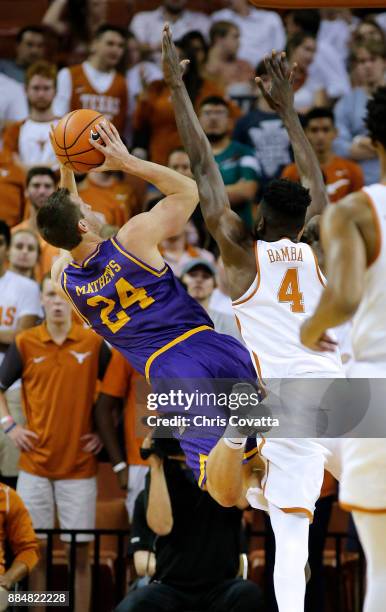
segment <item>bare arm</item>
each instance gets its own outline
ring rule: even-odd
[[[4,330],[0,331],[0,349],[2,344],[5,351],[8,347],[14,340],[17,334],[21,331],[25,329],[29,329],[30,327],[34,327],[37,323],[39,319],[36,315],[23,315],[18,321],[16,330]]]
[[[256,197],[258,185],[257,181],[241,179],[232,185],[226,185],[226,191],[231,205],[234,207],[244,204],[246,200],[252,200]]]
[[[319,303],[312,317],[305,322],[301,331],[301,340],[304,345],[314,350],[328,350],[332,348],[325,333],[327,329],[337,326],[351,319],[358,307],[363,295],[365,273],[371,253],[367,253],[366,246],[363,237],[363,228],[372,224],[372,212],[363,200],[363,194],[358,193],[350,196],[336,205],[328,208],[322,221],[322,239],[323,249],[326,254],[326,262],[328,285],[323,292]]]
[[[272,80],[272,87],[270,92],[266,91],[261,80],[257,77],[256,81],[263,96],[274,111],[278,113],[288,133],[294,153],[296,163],[303,186],[309,189],[312,201],[307,211],[306,222],[315,215],[321,213],[328,203],[328,198],[320,166],[313,149],[306,136],[294,107],[294,94],[292,86],[294,73],[288,69],[284,53],[277,55],[274,51],[271,57],[267,57],[265,61],[268,72]]]
[[[156,561],[155,554],[152,552],[143,550],[139,550],[134,552],[134,563],[136,572],[138,576],[153,576],[155,572],[156,566]]]
[[[112,466],[125,462],[126,460],[119,443],[117,434],[113,418],[113,413],[117,408],[121,413],[122,409],[122,400],[104,393],[100,393],[94,411],[96,427],[104,446],[108,453]],[[128,480],[128,469],[126,468],[116,474],[120,487],[123,489],[127,488]]]
[[[243,251],[246,244],[250,245],[248,233],[240,217],[231,209],[228,197],[221,174],[215,161],[210,144],[200,124],[193,107],[182,78],[182,72],[171,36],[170,28],[166,25],[163,34],[163,67],[165,79],[171,90],[172,98],[178,130],[186,151],[189,156],[192,170],[198,186],[200,205],[206,225],[219,246],[225,263],[232,264],[243,261],[245,255]]]
[[[171,531],[173,527],[173,519],[171,503],[163,466],[163,461],[157,456],[153,454],[149,457],[150,473],[150,484],[148,502],[146,514],[146,518],[149,528],[157,534],[161,536],[168,535]],[[150,446],[150,436],[144,440],[142,447],[146,448]]]

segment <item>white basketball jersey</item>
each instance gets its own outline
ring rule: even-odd
[[[325,282],[312,249],[306,243],[294,243],[290,239],[284,238],[276,242],[257,241],[255,245],[257,272],[254,282],[244,295],[233,303],[233,308],[240,327],[243,338],[250,352],[258,374],[260,378],[327,377],[342,377],[342,367],[340,355],[338,350],[332,353],[315,353],[300,344],[300,327],[305,320],[312,315],[319,301]]]
[[[378,239],[377,254],[376,260],[369,266],[365,274],[365,288],[362,300],[353,320],[352,342],[355,360],[373,362],[386,362],[386,246],[385,242],[386,236],[386,185],[376,184],[362,189],[366,193],[373,209],[375,221],[377,226]]]

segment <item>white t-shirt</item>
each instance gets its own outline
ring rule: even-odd
[[[22,125],[20,129],[18,144],[18,150],[20,159],[23,164],[30,166],[34,165],[38,166],[41,165],[58,166],[57,160],[49,139],[50,129],[51,124],[56,125],[59,119],[43,122],[35,121],[31,119],[27,119]]]
[[[25,119],[28,115],[28,106],[25,91],[22,85],[16,81],[1,73],[0,74],[0,148],[2,145],[2,140],[1,136],[4,125],[9,122],[19,121]]]
[[[64,115],[70,111],[70,105],[72,94],[72,79],[70,71],[68,68],[64,68],[59,71],[57,79],[57,92],[53,104],[53,108],[54,114],[60,117]],[[108,72],[100,71],[94,68],[89,62],[86,61],[82,63],[82,67],[89,82],[95,91],[100,94],[105,93],[110,87],[116,75],[116,71],[115,70]]]
[[[274,49],[280,51],[285,48],[286,40],[285,32],[282,21],[277,13],[270,11],[251,8],[248,16],[242,16],[236,12],[230,9],[224,9],[213,13],[212,18],[212,22],[227,21],[234,23],[240,29],[240,48],[238,54],[239,58],[246,60],[255,67],[264,57]]]

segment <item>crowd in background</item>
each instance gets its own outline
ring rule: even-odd
[[[102,438],[122,489],[129,485],[127,508],[130,520],[137,516],[136,528],[146,544],[132,551],[147,553],[138,563],[138,574],[160,574],[171,577],[170,588],[180,588],[168,548],[156,549],[157,571],[151,556],[154,533],[167,537],[173,529],[150,520],[153,536],[148,533],[146,506],[156,476],[165,485],[161,459],[152,461],[151,476],[139,501],[137,497],[145,485],[148,464],[139,453],[141,441],[136,434],[135,391],[139,376],[130,365],[75,319],[67,303],[56,291],[47,275],[59,252],[38,236],[36,213],[58,185],[58,165],[48,135],[63,115],[78,108],[94,108],[113,121],[132,154],[165,165],[191,177],[189,158],[181,147],[169,92],[163,78],[160,62],[161,30],[168,20],[181,58],[191,60],[183,78],[224,180],[231,205],[252,231],[260,202],[269,180],[280,177],[299,180],[286,129],[260,93],[254,79],[257,75],[270,87],[263,57],[273,49],[286,51],[289,63],[296,63],[295,105],[319,161],[331,203],[378,180],[380,171],[375,150],[364,126],[366,102],[378,86],[386,84],[386,13],[337,9],[270,11],[256,9],[246,0],[224,0],[223,9],[207,14],[194,11],[186,0],[163,0],[155,10],[136,13],[126,27],[106,23],[108,1],[53,0],[42,20],[18,31],[14,56],[0,59],[0,358],[3,363],[0,370],[1,403],[6,402],[8,414],[0,419],[0,478],[4,484],[16,485],[37,529],[54,527],[55,507],[62,528],[95,528],[97,460]],[[164,258],[192,296],[207,309],[218,331],[240,337],[235,325],[223,266],[198,208],[182,233],[159,245]],[[103,220],[102,237],[111,237],[131,216],[151,208],[162,196],[154,186],[116,172],[77,174],[78,193]],[[90,604],[89,537],[79,535],[77,561],[77,610],[87,610]],[[241,514],[229,514],[208,506],[203,512],[208,522],[230,521],[232,534],[241,529]],[[40,545],[39,565],[31,577],[34,590],[44,590],[44,544]],[[335,492],[334,484],[326,479],[323,495],[323,523],[330,514]],[[251,604],[239,610],[259,610],[260,594],[251,590],[245,596]],[[115,426],[122,411],[126,452]],[[146,609],[137,595],[137,603],[122,604],[121,610]],[[212,581],[232,579],[233,564]],[[232,585],[220,605],[232,609]],[[309,605],[313,612],[324,609],[320,596]],[[173,511],[180,512],[181,502],[173,499]],[[233,561],[243,549],[232,546]],[[21,578],[13,573],[6,586]]]

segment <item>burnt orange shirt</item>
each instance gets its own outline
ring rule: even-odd
[[[70,111],[83,108],[91,109],[99,112],[105,115],[109,120],[113,122],[119,132],[123,132],[126,120],[128,100],[126,79],[121,74],[116,73],[110,88],[103,93],[96,91],[88,80],[81,63],[70,67],[69,68],[72,80],[72,93],[70,105]]]
[[[18,153],[19,147],[19,138],[21,126],[25,123],[25,120],[10,123],[5,127],[3,135],[3,148],[6,153]]]
[[[79,194],[83,201],[90,205],[95,213],[100,213],[104,218],[104,223],[120,227],[125,224],[128,219],[128,207],[126,203],[128,199],[122,191],[120,184],[116,181],[110,186],[103,187],[94,183],[91,177],[87,177],[79,187]]]
[[[20,222],[24,215],[25,201],[24,197],[25,183],[25,174],[23,170],[19,165],[15,164],[10,154],[5,152],[0,152],[0,219],[4,220],[11,228]]]
[[[38,553],[39,547],[30,516],[22,500],[14,490],[0,482],[0,575],[4,574],[6,570],[5,563],[5,547],[7,543],[10,547],[13,554],[12,562],[17,561],[25,564],[30,572],[37,563],[39,558]]]
[[[321,166],[321,168],[325,178],[327,191],[331,202],[336,202],[351,193],[361,190],[364,184],[363,172],[360,166],[353,161],[338,157],[334,157],[329,163]],[[300,179],[296,164],[290,164],[282,171],[282,177],[298,183]]]
[[[40,283],[45,275],[51,271],[51,268],[54,262],[60,255],[60,250],[46,242],[40,235],[39,233],[36,233],[40,246],[40,256],[34,271],[34,277],[36,281]],[[22,229],[30,229],[28,218],[12,228],[12,233]]]
[[[136,382],[142,378],[117,350],[113,350],[111,359],[102,383],[101,392],[112,397],[125,399],[124,420],[125,439],[127,458],[128,465],[149,465],[141,459],[139,452],[143,439],[136,436]]]
[[[21,452],[19,465],[20,469],[39,476],[54,479],[86,478],[94,476],[96,472],[96,460],[93,455],[82,450],[84,443],[79,439],[84,435],[92,432],[92,415],[94,396],[98,376],[99,356],[103,339],[88,329],[74,323],[65,341],[60,347],[51,339],[45,323],[22,332],[16,337],[16,343],[22,362],[22,400],[28,428],[39,436],[32,451]]]
[[[144,94],[139,98],[133,119],[133,126],[136,131],[148,130],[150,134],[149,151],[149,156],[152,161],[166,166],[170,152],[177,148],[181,147],[181,142],[176,125],[174,111],[171,99],[170,90],[164,81],[156,81],[151,83]],[[224,90],[219,86],[208,80],[204,80],[200,91],[195,102],[195,107],[197,111],[201,102],[205,97],[213,96],[224,96]],[[238,112],[233,104],[231,108],[233,114]]]

